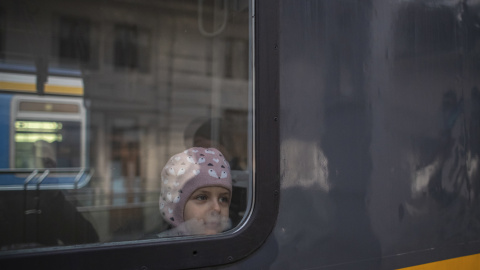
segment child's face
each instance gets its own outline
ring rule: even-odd
[[[202,234],[209,235],[219,233],[225,230],[230,226],[229,219],[230,192],[226,189],[222,187],[204,187],[198,189],[193,193],[185,204],[184,213],[184,220],[193,228],[189,228],[197,234]]]

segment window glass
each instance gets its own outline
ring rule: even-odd
[[[21,121],[17,120],[15,123],[14,145],[15,151],[15,168],[76,168],[81,167],[80,161],[81,157],[81,135],[80,122],[52,121],[48,122],[32,121]]]
[[[249,1],[191,0],[151,1],[85,1],[43,0],[26,2],[4,1],[0,3],[0,170],[0,252],[25,249],[151,239],[185,235],[208,235],[226,232],[239,224],[248,210],[252,175],[252,111],[251,51]]]

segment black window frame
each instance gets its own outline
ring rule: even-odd
[[[211,237],[187,237],[168,240],[128,242],[88,245],[73,247],[60,247],[44,251],[38,250],[28,251],[6,252],[0,255],[0,269],[28,269],[46,266],[51,269],[177,269],[209,267],[233,263],[249,256],[263,244],[272,231],[278,215],[280,191],[279,108],[279,3],[273,0],[254,1],[254,57],[255,61],[254,70],[255,85],[254,102],[255,109],[254,120],[255,129],[254,140],[254,169],[255,178],[252,209],[247,212],[251,216],[233,233],[227,233]]]

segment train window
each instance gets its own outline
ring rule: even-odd
[[[207,266],[220,260],[203,255],[185,260],[180,250],[192,249],[188,256],[213,252],[209,248],[203,252],[200,244],[213,241],[217,253],[231,252],[236,260],[256,249],[270,232],[276,215],[273,207],[278,201],[278,178],[270,174],[276,171],[277,147],[276,107],[278,95],[268,89],[276,79],[276,69],[269,68],[261,94],[255,94],[253,73],[267,70],[265,60],[254,69],[254,21],[252,1],[196,1],[188,0],[154,1],[121,1],[41,0],[18,4],[14,1],[3,1],[0,6],[5,15],[4,54],[0,61],[0,211],[0,259],[21,258],[69,258],[86,255],[85,263],[112,258],[110,252],[119,252],[113,257],[122,258],[121,251],[134,250],[136,255],[157,254],[142,259],[164,268]],[[273,49],[260,55],[257,59],[275,59],[277,51]],[[231,251],[231,240],[250,247]],[[268,109],[256,113],[254,107],[269,103]],[[269,31],[262,38],[276,39],[276,31]],[[269,13],[263,20],[274,23],[275,13]],[[263,198],[256,197],[255,191],[269,190]],[[253,131],[259,127],[266,132],[260,137]],[[173,262],[168,257],[174,253],[181,257]],[[257,137],[265,141],[260,145],[253,145]],[[263,178],[261,184],[254,184],[258,174]],[[230,256],[223,256],[220,261],[231,262]]]

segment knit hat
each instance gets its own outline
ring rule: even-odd
[[[232,192],[232,181],[230,167],[228,163],[220,151],[214,148],[209,148],[193,147],[171,157],[161,172],[161,192],[159,200],[159,207],[163,218],[173,226],[177,226],[184,222],[183,216],[185,204],[193,192],[200,188],[214,186],[223,187]]]

